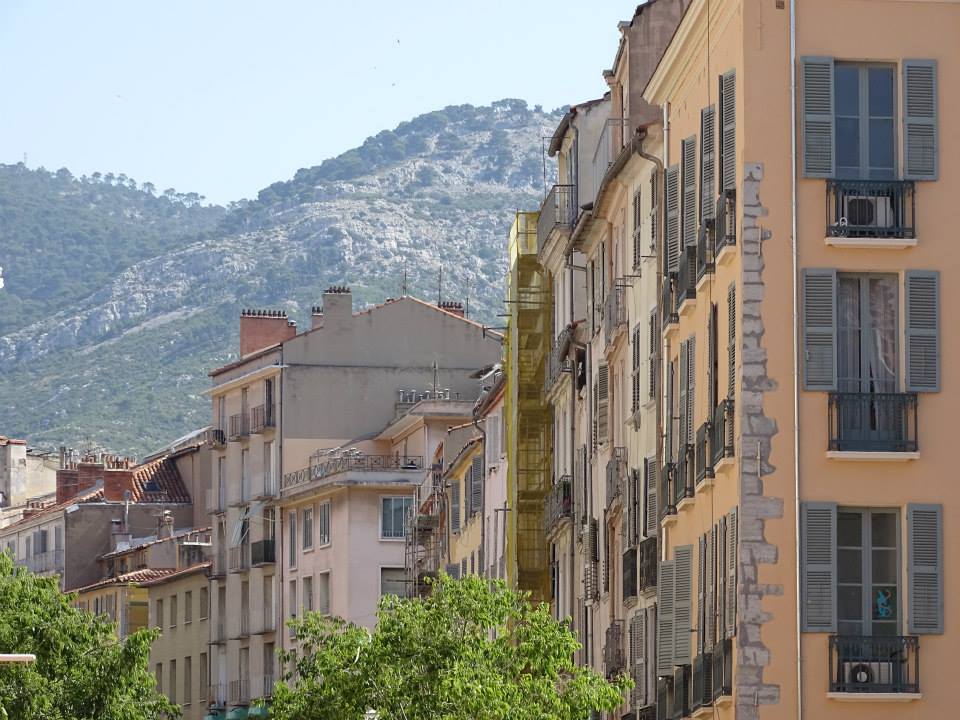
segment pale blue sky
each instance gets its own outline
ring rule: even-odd
[[[70,168],[76,175],[110,171],[184,192],[196,191],[217,202],[255,196],[260,188],[359,144],[368,136],[425,112],[451,104],[484,104],[509,96],[551,108],[599,96],[606,88],[601,72],[612,63],[619,37],[617,21],[631,17],[635,3],[607,0],[525,0],[476,2],[409,0],[405,2],[193,0],[58,1],[4,0],[0,2],[0,163],[16,163],[26,154],[29,167]]]

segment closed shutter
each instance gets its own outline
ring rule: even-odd
[[[737,509],[735,508],[729,512],[727,520],[727,569],[728,575],[727,580],[726,625],[726,633],[727,637],[735,636],[736,628],[737,586],[737,572],[738,522]]]
[[[451,481],[451,496],[450,519],[452,533],[459,533],[461,521],[460,514],[460,482],[459,478]]]
[[[939,273],[935,271],[922,271],[910,270],[905,273],[905,288],[906,320],[905,325],[907,390],[914,392],[938,392],[940,388],[939,294]]]
[[[694,441],[696,416],[695,411],[695,400],[696,392],[695,388],[696,374],[696,336],[692,335],[687,342],[687,405],[686,409],[687,425],[687,434],[684,441],[688,444],[693,444]]]
[[[665,425],[666,431],[664,441],[664,452],[666,460],[669,461],[674,458],[674,444],[675,440],[674,435],[676,431],[674,427],[674,422],[675,418],[674,413],[674,397],[675,373],[676,363],[671,362],[667,368],[666,391],[666,421]],[[665,497],[662,501],[666,502]]]
[[[917,634],[942,634],[944,630],[944,597],[942,505],[909,504],[907,508],[909,551],[908,560],[909,604],[909,632]]]
[[[683,187],[682,200],[682,236],[684,246],[695,245],[697,240],[697,228],[696,181],[696,136],[691,136],[681,141],[682,183]]]
[[[620,528],[621,530],[621,540],[622,550],[634,545],[632,530],[632,526],[634,521],[634,498],[635,486],[633,480],[633,470],[629,470],[624,489],[624,496],[622,499],[622,508]]]
[[[706,552],[707,559],[706,580],[706,626],[707,650],[716,643],[716,579],[717,559],[716,555],[717,541],[717,526],[713,524],[706,540],[707,545]]]
[[[736,286],[733,282],[729,287],[727,293],[728,323],[728,398],[733,398],[735,393],[736,363]]]
[[[633,266],[636,271],[641,266],[643,252],[640,232],[642,225],[642,202],[641,193],[638,188],[634,193],[632,201],[633,219]]]
[[[829,57],[802,57],[801,62],[801,74],[803,107],[802,112],[803,174],[808,177],[822,177],[829,178],[835,176],[834,139],[834,59]]]
[[[645,509],[645,531],[646,537],[656,537],[658,528],[657,474],[657,465],[655,457],[649,457],[645,459],[646,504]]]
[[[693,549],[691,545],[677,547],[674,554],[675,566],[674,615],[674,665],[691,664],[691,628]]]
[[[808,632],[836,632],[836,528],[837,508],[836,503],[819,503],[809,502],[801,504],[801,630]]]
[[[599,424],[598,421],[599,416],[598,407],[598,377],[593,378],[592,395],[592,410],[593,412],[591,420],[591,454],[597,453],[597,447],[599,442],[598,429]]]
[[[603,586],[603,593],[608,593],[610,589],[611,572],[612,542],[607,510],[604,510],[602,530],[603,538],[602,543],[603,553],[601,558]]]
[[[598,368],[597,395],[598,401],[596,410],[597,414],[598,442],[602,444],[607,441],[609,420],[609,411],[608,366],[602,363]]]
[[[482,506],[482,498],[484,475],[484,460],[482,454],[473,458],[470,474],[471,478],[471,515],[481,512]]]
[[[642,608],[631,618],[629,631],[630,635],[630,663],[632,671],[632,679],[634,680],[633,697],[637,699],[637,705],[644,702],[647,696],[646,679],[647,674],[646,667],[646,619],[645,612]]]
[[[706,621],[705,623],[706,601],[706,535],[702,535],[698,540],[697,590],[697,623],[696,627],[697,635],[697,653],[701,654],[706,646],[705,639]]]
[[[681,341],[679,360],[679,431],[679,451],[682,455],[683,449],[683,445],[687,442],[688,432],[688,425],[689,419],[687,414],[688,404],[687,398],[689,374],[689,354],[688,341]]]
[[[668,272],[677,272],[679,268],[680,236],[679,215],[679,165],[673,165],[665,170],[665,246],[666,268]]]
[[[660,562],[658,570],[657,601],[657,635],[656,639],[657,653],[657,676],[664,676],[673,673],[674,657],[674,590],[675,566],[673,561]]]
[[[714,219],[715,214],[715,194],[716,163],[715,154],[716,113],[714,104],[701,110],[700,201],[700,213],[702,220]]]
[[[718,639],[724,636],[726,609],[726,588],[727,570],[726,563],[727,559],[726,546],[726,516],[722,515],[715,527],[716,531],[716,541],[714,547],[717,560],[716,565],[715,605],[716,609],[715,622],[715,632]]]
[[[658,191],[658,173],[655,171],[650,174],[650,200],[651,204],[650,217],[650,226],[651,228],[650,241],[651,252],[656,253],[658,234],[660,205]]]
[[[631,528],[632,538],[632,544],[638,545],[643,534],[645,524],[643,498],[645,487],[645,481],[642,471],[638,468],[632,469],[633,501],[633,511]]]
[[[836,298],[837,282],[836,271],[832,269],[804,269],[803,274],[803,337],[804,385],[807,390],[831,391],[836,389],[837,383],[836,350]]]
[[[904,60],[902,64],[903,76],[904,120],[904,177],[917,180],[935,180],[938,176],[938,131],[937,64],[935,60]]]
[[[641,348],[642,326],[639,322],[634,329],[632,337],[632,402],[631,406],[633,415],[637,413],[640,407],[641,401],[641,382],[642,378],[641,367],[641,360],[642,352]]]
[[[713,410],[717,404],[717,394],[716,390],[717,380],[716,376],[717,364],[717,346],[718,342],[717,333],[717,307],[716,303],[711,303],[708,313],[708,325],[707,329],[708,343],[707,373],[708,393],[706,418],[711,421]]]
[[[720,79],[720,125],[721,181],[723,190],[733,190],[736,186],[736,135],[735,70],[730,70],[722,75]]]
[[[657,312],[655,307],[648,318],[648,398],[653,400],[656,396],[657,376],[657,359],[659,343],[658,338]]]

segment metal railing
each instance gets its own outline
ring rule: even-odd
[[[829,637],[829,672],[830,692],[853,693],[919,693],[919,638],[915,636],[840,636],[834,635]]]
[[[352,471],[423,471],[423,456],[407,456],[351,454],[328,459],[297,471],[283,475],[281,486],[281,491],[311,481],[319,480],[340,473]]]
[[[241,545],[229,548],[229,568],[230,572],[243,572],[249,570],[250,566],[250,546],[245,543]]]
[[[629,120],[625,118],[610,118],[605,122],[596,147],[592,161],[593,179],[593,185],[591,199],[595,200],[607,172],[625,145],[629,135]]]
[[[262,697],[267,698],[271,698],[273,694],[274,681],[274,677],[272,673],[268,674],[264,674],[263,679]]]
[[[711,465],[715,469],[722,459],[734,456],[734,401],[731,397],[721,400],[715,408],[710,430],[710,447],[712,456]]]
[[[713,273],[715,270],[715,220],[711,218],[704,219],[699,229],[697,247],[696,280],[697,284],[708,273]]]
[[[240,619],[240,628],[238,637],[243,638],[250,636],[250,627],[249,608],[241,610]]]
[[[713,668],[711,652],[706,653],[695,656],[692,667],[692,695],[691,710],[695,712],[699,708],[711,706],[713,702],[712,673]]]
[[[722,191],[717,202],[715,225],[715,257],[719,255],[725,247],[736,245],[736,192],[733,188]]]
[[[616,280],[605,301],[603,315],[606,345],[610,346],[620,331],[626,328],[627,324],[626,287],[622,280]]]
[[[274,616],[273,608],[269,606],[265,606],[262,611],[261,621],[258,629],[258,633],[261,634],[274,632],[276,628],[276,619]]]
[[[250,430],[249,415],[244,413],[240,413],[229,416],[229,426],[228,439],[231,441],[237,441],[244,437],[249,436]]]
[[[676,467],[675,481],[673,485],[674,494],[673,503],[678,505],[681,500],[694,497],[695,479],[695,456],[694,445],[690,443],[685,443],[680,446],[680,450]]]
[[[623,620],[613,620],[606,629],[603,650],[604,666],[606,677],[612,679],[625,671],[626,665],[624,649]]]
[[[831,179],[826,182],[826,232],[829,237],[872,238],[915,238],[915,196],[913,180],[843,180]]]
[[[657,499],[663,499],[658,502],[658,511],[661,521],[665,516],[676,514],[677,510],[676,505],[674,487],[676,479],[677,465],[672,462],[668,462],[662,467],[658,477],[658,488]]]
[[[686,301],[696,299],[697,268],[697,250],[696,245],[688,245],[683,248],[681,253],[678,273],[677,278],[677,295],[676,302],[678,308]]]
[[[609,509],[617,499],[622,498],[623,492],[623,486],[626,480],[627,471],[626,452],[626,447],[614,447],[606,466],[606,507]]]
[[[545,500],[545,528],[548,533],[565,518],[571,517],[572,511],[572,478],[568,475],[564,475],[559,480],[549,491]]]
[[[538,253],[542,252],[551,231],[556,228],[570,229],[576,221],[576,207],[575,186],[566,184],[554,184],[541,205],[537,226]]]
[[[213,565],[211,569],[211,575],[214,577],[221,577],[227,574],[227,558],[225,550],[221,548],[217,553],[214,559]]]
[[[569,363],[567,359],[572,333],[570,327],[565,327],[557,336],[546,359],[546,371],[544,377],[544,395],[548,394],[549,392],[559,380],[563,372],[569,369]]]
[[[275,427],[275,413],[273,405],[263,405],[256,406],[251,409],[250,420],[250,433],[257,434],[263,433],[266,429]]]
[[[206,435],[207,444],[216,447],[221,447],[226,444],[226,431],[222,428],[207,428]]]
[[[251,548],[251,565],[256,566],[275,563],[275,539],[263,539],[252,543]]]
[[[717,643],[711,652],[712,670],[711,674],[712,690],[712,696],[714,700],[724,696],[732,696],[733,645],[732,638],[727,638]]]
[[[213,707],[222,707],[226,705],[227,696],[225,684],[221,683],[211,683],[207,689],[207,696],[209,705]]]
[[[624,602],[638,596],[638,548],[635,546],[626,548],[623,552],[622,561],[622,594]]]
[[[664,277],[662,282],[660,306],[661,319],[661,330],[664,331],[671,325],[679,322],[677,295],[677,291],[678,281],[676,272],[669,272]]]
[[[916,452],[918,448],[917,433],[917,393],[846,393],[832,392],[829,396],[828,417],[830,451]]]
[[[58,550],[50,550],[32,555],[16,562],[17,565],[26,567],[31,573],[62,572],[64,568],[64,560],[63,549]]]
[[[713,460],[713,451],[710,445],[713,438],[712,423],[708,421],[702,424],[698,429],[696,433],[695,447],[696,455],[696,482],[698,485],[706,479],[714,477]]]
[[[232,704],[245,704],[249,702],[249,688],[247,679],[241,679],[239,680],[233,680],[229,682],[229,702]]]
[[[657,584],[658,559],[657,544],[657,540],[654,536],[641,541],[638,547],[638,562],[639,588],[640,592],[656,588]]]

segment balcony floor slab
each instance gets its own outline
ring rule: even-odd
[[[829,236],[825,238],[825,244],[832,247],[858,249],[904,249],[916,247],[918,243],[917,238],[895,238],[861,237],[856,238],[844,237],[831,237]]]
[[[865,451],[827,451],[826,455],[828,459],[832,459],[840,461],[857,462],[904,462],[918,460],[920,456],[919,452],[887,452]]]
[[[859,692],[852,693],[838,692],[827,692],[828,699],[843,702],[860,702],[901,703],[917,701],[922,699],[922,693],[881,693]]]

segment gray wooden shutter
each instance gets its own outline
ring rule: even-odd
[[[733,190],[736,186],[736,116],[735,89],[736,81],[735,70],[729,70],[720,77],[720,85],[721,127],[720,131],[721,151],[721,181],[723,190]]]
[[[804,385],[807,390],[831,391],[836,389],[837,383],[836,348],[836,304],[837,278],[835,269],[804,269],[803,274],[803,333]]]
[[[691,621],[692,599],[692,578],[693,550],[692,545],[676,547],[674,552],[675,572],[674,611],[674,665],[691,664]]]
[[[707,328],[708,344],[707,371],[706,375],[708,392],[706,414],[707,420],[712,420],[712,413],[717,404],[717,400],[715,391],[716,381],[717,333],[717,324],[716,319],[717,311],[717,307],[715,303],[711,303],[708,309],[708,321]]]
[[[598,400],[596,410],[597,415],[598,441],[600,444],[607,442],[609,419],[609,379],[608,366],[602,363],[598,368],[597,398]]]
[[[909,551],[908,558],[909,606],[908,631],[914,634],[942,634],[944,630],[944,598],[942,505],[909,504],[907,508]]]
[[[648,395],[650,399],[656,398],[657,373],[658,335],[657,312],[655,307],[648,317]]]
[[[715,200],[716,193],[715,188],[716,168],[715,149],[716,125],[716,113],[714,104],[701,110],[700,204],[700,215],[703,220],[714,218],[716,205]]]
[[[658,173],[655,171],[650,174],[650,200],[651,204],[650,217],[651,223],[650,246],[652,251],[656,253],[658,234],[660,205],[658,191]]]
[[[460,514],[460,482],[459,478],[451,481],[451,504],[450,511],[451,533],[458,533],[460,530],[461,521]]]
[[[904,178],[919,180],[935,180],[938,176],[938,133],[937,64],[935,60],[906,60],[902,61],[902,75],[904,111]]]
[[[707,650],[716,642],[716,581],[717,559],[716,555],[717,543],[717,526],[713,525],[708,533],[706,553],[707,558],[706,581],[706,636],[708,644]]]
[[[656,639],[657,653],[657,675],[661,676],[671,674],[673,670],[674,660],[674,594],[675,566],[674,561],[665,561],[660,563],[658,571],[657,598],[657,635]]]
[[[657,536],[658,524],[657,479],[657,466],[655,457],[649,457],[645,459],[646,481],[646,507],[645,530],[646,537],[653,537]]]
[[[696,335],[691,335],[687,342],[687,406],[686,410],[687,422],[687,434],[684,441],[689,444],[693,444],[696,430],[695,423],[696,418],[695,411],[695,406],[696,356]]]
[[[642,348],[641,350],[642,324],[638,322],[634,329],[632,339],[632,372],[631,377],[632,387],[631,410],[632,414],[636,414],[639,410],[641,403],[641,383],[642,379],[641,366]]]
[[[728,397],[733,399],[735,392],[736,360],[736,284],[732,282],[728,289],[727,296],[728,320]]]
[[[736,633],[737,583],[737,546],[738,524],[737,509],[733,508],[728,514],[727,523],[727,541],[726,545],[727,555],[727,585],[726,620],[726,636],[731,637]]]
[[[646,699],[647,694],[646,681],[646,621],[645,610],[641,609],[630,620],[630,660],[632,671],[632,678],[635,684],[632,694],[642,702]]]
[[[908,270],[905,275],[905,298],[906,320],[905,325],[907,390],[913,392],[940,392],[939,283],[939,272]]]
[[[664,441],[664,448],[665,458],[669,461],[674,457],[675,433],[674,420],[675,374],[676,362],[670,362],[667,369],[666,388],[666,431]],[[660,500],[666,502],[665,497]]]
[[[482,454],[473,458],[472,464],[470,472],[471,476],[471,514],[475,514],[481,512],[484,474],[484,462]]]
[[[828,502],[808,502],[801,505],[801,629],[806,632],[835,632],[837,623],[836,600],[836,530],[837,504]]]
[[[696,245],[697,239],[697,226],[696,181],[696,136],[691,136],[681,141],[682,183],[683,187],[682,200],[682,233],[684,246]]]
[[[641,241],[640,230],[642,226],[642,200],[641,191],[638,189],[634,192],[632,200],[633,220],[633,231],[632,235],[633,241],[632,245],[633,255],[633,267],[636,271],[640,267],[643,253]]]
[[[688,341],[681,341],[679,357],[679,431],[678,446],[682,453],[682,446],[687,442],[688,430],[688,423],[687,410],[688,406],[687,399],[689,372],[689,358]]]
[[[726,598],[727,561],[726,544],[727,537],[726,528],[726,515],[721,515],[715,527],[716,532],[714,550],[717,557],[716,572],[715,603],[716,611],[714,628],[717,638],[724,638]]]
[[[706,535],[701,535],[698,539],[697,593],[697,651],[700,655],[706,646],[705,639],[706,623],[705,619],[706,603]]]
[[[665,170],[665,243],[666,267],[668,272],[677,272],[679,268],[680,238],[679,215],[679,165],[673,165]]]
[[[830,57],[801,57],[802,109],[803,174],[808,177],[833,177],[835,173],[834,142],[834,60]]]

